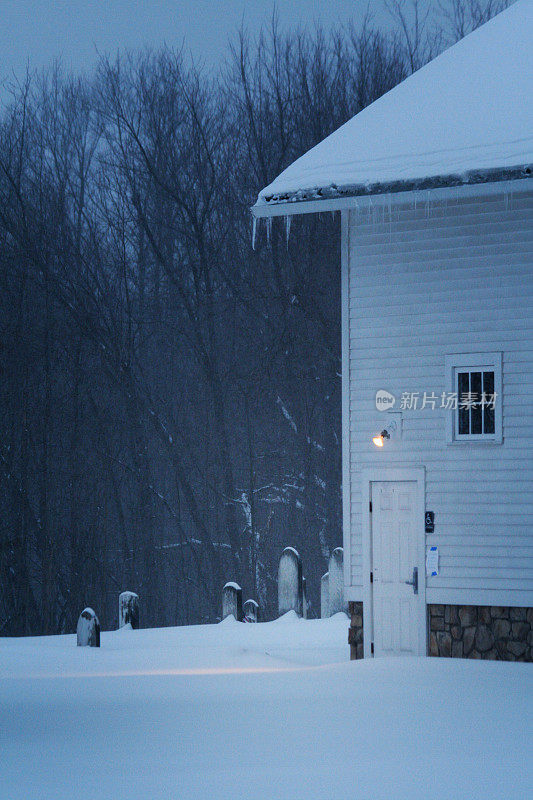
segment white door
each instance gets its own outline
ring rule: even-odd
[[[426,655],[424,614],[425,616],[425,597],[416,584],[424,580],[418,554],[417,485],[415,481],[371,482],[371,544],[373,629],[374,651],[375,656],[416,655]]]

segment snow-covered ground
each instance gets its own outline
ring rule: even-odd
[[[303,621],[289,615],[275,622],[247,626],[230,620],[218,625],[103,633],[101,649],[77,648],[74,636],[0,640],[0,800],[123,800],[170,800],[236,798],[244,800],[384,798],[388,800],[526,798],[533,793],[533,665],[440,659],[407,659],[348,662],[347,618],[340,614],[329,620]]]

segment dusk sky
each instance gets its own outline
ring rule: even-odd
[[[386,20],[380,0],[246,0],[155,0],[151,2],[134,0],[0,0],[0,81],[19,79],[25,74],[26,65],[39,70],[60,57],[66,69],[89,71],[96,61],[97,53],[114,54],[118,48],[135,48],[160,45],[165,42],[173,46],[184,44],[184,49],[210,66],[218,64],[226,49],[228,41],[242,22],[252,32],[257,31],[262,23],[268,23],[275,7],[283,26],[320,22],[327,26],[332,23],[361,20],[368,6],[377,20]]]

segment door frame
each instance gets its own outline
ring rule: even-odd
[[[390,481],[394,482],[407,481],[416,483],[416,499],[415,504],[417,540],[417,546],[418,586],[420,597],[418,627],[419,655],[427,655],[428,649],[426,591],[425,551],[426,547],[425,532],[425,467],[375,467],[362,469],[362,557],[363,579],[363,606],[364,658],[373,657],[371,645],[374,640],[374,624],[372,599],[372,590],[370,581],[372,536],[370,505],[372,483]]]

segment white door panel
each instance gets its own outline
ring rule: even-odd
[[[419,580],[423,579],[417,557],[417,485],[415,481],[371,482],[372,509],[371,530],[373,585],[372,583],[374,623],[374,652],[376,656],[418,655],[422,649],[419,641],[420,615],[426,611],[421,605],[423,598],[414,592],[414,587],[406,582],[413,580],[413,571],[415,567],[419,570]]]

